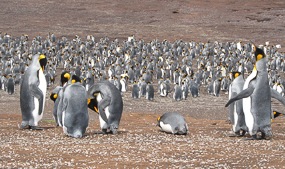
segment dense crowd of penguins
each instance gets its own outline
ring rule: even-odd
[[[57,38],[53,33],[44,38],[40,36],[30,39],[26,34],[19,37],[13,37],[7,34],[1,34],[0,37],[0,84],[1,88],[10,94],[14,93],[15,85],[21,84],[22,77],[30,62],[29,57],[34,54],[41,53],[47,57],[48,63],[44,71],[46,78],[48,87],[52,85],[55,81],[57,68],[63,68],[67,71],[78,76],[87,90],[95,81],[105,79],[111,82],[122,92],[131,91],[133,98],[145,97],[152,101],[156,93],[162,97],[168,97],[170,92],[172,97],[177,101],[188,98],[188,93],[195,97],[199,96],[201,86],[205,87],[210,95],[219,96],[220,90],[227,91],[231,80],[230,72],[237,71],[247,74],[251,72],[255,61],[251,43],[231,42],[220,43],[216,41],[214,42],[198,43],[193,41],[187,42],[180,40],[170,42],[166,40],[160,41],[156,39],[148,42],[135,39],[134,35],[122,42],[117,39],[111,40],[107,37],[96,39],[89,34],[84,40],[77,36],[69,41],[66,37]],[[274,46],[267,43],[261,46],[268,58],[268,69],[270,82],[270,86],[277,90],[283,94],[285,82],[281,77],[279,73],[285,71],[284,58],[285,54],[278,51],[279,45]],[[157,91],[153,88],[157,85]]]

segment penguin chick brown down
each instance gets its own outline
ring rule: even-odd
[[[30,128],[33,129],[42,129],[37,127],[38,126],[38,122],[42,119],[44,110],[46,92],[47,90],[47,85],[45,76],[43,72],[46,64],[47,62],[45,55],[41,55],[37,54],[33,56],[32,55],[32,60],[28,68],[25,72],[24,74],[22,83],[20,87],[20,105],[22,116],[22,122],[20,126],[20,129]]]
[[[116,87],[115,85],[106,80],[97,83],[90,87],[88,91],[88,99],[92,99],[96,98],[98,103],[98,107],[100,124],[103,134],[108,134],[106,133],[112,132],[113,134],[117,134],[117,129],[118,129],[122,114],[123,108],[123,102],[122,98],[121,93]]]
[[[184,117],[178,113],[174,112],[168,112],[162,115],[163,116],[158,117],[157,122],[159,123],[157,124],[161,129],[161,130],[167,133],[169,133],[181,135],[186,135],[188,132],[188,126],[186,122],[185,121]]]

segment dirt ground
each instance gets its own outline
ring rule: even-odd
[[[195,99],[191,97],[184,101],[177,102],[169,98],[161,98],[156,95],[154,101],[148,101],[143,98],[135,100],[131,98],[130,90],[123,95],[124,109],[118,135],[99,135],[93,133],[99,130],[99,122],[97,114],[90,111],[90,123],[85,137],[81,139],[76,139],[68,137],[63,134],[62,128],[56,127],[52,116],[53,102],[47,97],[44,116],[40,124],[45,130],[41,131],[19,130],[18,125],[21,121],[19,101],[19,87],[17,87],[16,93],[12,96],[1,90],[0,95],[0,168],[284,168],[285,164],[283,156],[285,152],[285,118],[281,117],[273,121],[272,126],[274,134],[272,140],[246,141],[241,138],[228,137],[231,126],[227,121],[227,110],[224,106],[227,100],[228,95],[223,91],[220,97],[209,96],[206,92],[205,88],[201,88],[201,96]],[[114,0],[80,0],[76,1],[64,0],[60,2],[54,0],[38,1],[34,0],[16,1],[1,1],[0,20],[0,31],[8,33],[15,37],[25,34],[32,38],[38,35],[45,37],[51,31],[58,37],[65,36],[72,38],[76,35],[84,37],[89,34],[93,35],[97,38],[107,36],[111,39],[118,38],[123,41],[129,36],[133,35],[138,39],[149,41],[155,39],[172,41],[179,39],[198,42],[217,41],[221,42],[232,41],[253,42],[257,44],[264,44],[267,40],[272,44],[280,44],[285,47],[285,4],[284,0],[268,1],[239,0],[231,1],[226,0],[196,1],[146,0],[142,1]],[[169,111],[180,112],[186,119],[190,132],[187,136],[179,136],[162,133],[156,125],[157,116]],[[285,107],[273,100],[272,104],[275,110],[285,112]],[[55,87],[51,86],[48,91],[49,92]]]

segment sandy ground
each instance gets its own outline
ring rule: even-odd
[[[15,95],[8,95],[5,91],[0,91],[0,168],[143,168],[284,168],[285,162],[283,156],[285,152],[285,118],[281,117],[273,121],[272,126],[274,134],[272,140],[246,141],[241,138],[227,137],[231,127],[227,120],[227,110],[224,106],[228,96],[223,91],[220,97],[209,96],[203,87],[199,98],[176,102],[169,98],[162,98],[156,95],[153,103],[142,98],[137,100],[132,99],[129,91],[124,94],[124,111],[118,135],[99,135],[93,133],[99,130],[99,122],[97,114],[90,111],[90,123],[85,137],[81,139],[76,139],[65,136],[61,128],[55,126],[52,116],[53,102],[47,98],[44,117],[40,124],[45,130],[41,131],[19,130],[17,126],[21,121],[19,101],[19,88],[18,86]],[[38,35],[45,37],[50,32],[54,32],[58,37],[65,36],[72,38],[76,35],[84,37],[90,33],[97,38],[107,36],[112,39],[117,38],[124,40],[129,36],[134,35],[138,39],[149,41],[156,38],[161,40],[166,39],[172,41],[179,39],[205,42],[210,41],[252,41],[257,44],[263,44],[267,41],[285,46],[285,2],[281,0],[272,2],[268,1],[228,1],[224,0],[202,1],[157,1],[153,0],[139,1],[100,1],[84,0],[74,1],[64,0],[60,3],[51,0],[40,2],[32,0],[24,1],[5,1],[1,2],[0,19],[0,31],[8,33],[15,37],[25,34],[32,38]],[[190,132],[187,136],[178,136],[162,133],[156,125],[157,117],[167,111],[177,111],[184,115],[189,126]],[[273,109],[285,112],[285,107],[273,100]],[[48,89],[49,93],[54,86]]]

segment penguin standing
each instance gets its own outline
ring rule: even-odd
[[[86,90],[84,86],[78,82],[67,86],[63,89],[62,106],[62,124],[63,130],[65,134],[72,137],[79,138],[83,137],[84,134],[88,125],[89,119],[88,111],[87,98]]]
[[[245,118],[243,110],[242,101],[243,100],[238,100],[230,105],[229,110],[229,119],[232,125],[232,129],[235,134],[235,136],[243,136],[248,130],[248,129],[245,123]],[[233,98],[234,97],[242,91],[244,84],[244,79],[242,74],[240,73],[242,72],[231,72],[233,79],[232,83],[229,86],[229,99]]]
[[[99,82],[94,84],[88,91],[88,95],[89,99],[94,99],[96,96],[96,98],[98,102],[98,106],[100,125],[103,134],[111,133],[116,134],[117,134],[117,129],[118,129],[122,114],[123,110],[123,102],[121,94],[121,92],[116,88],[117,87],[108,81],[101,81]]]
[[[221,88],[221,78],[217,79],[216,79],[213,84],[213,95],[219,97],[220,92]]]
[[[7,81],[7,85],[6,89],[9,95],[10,95],[14,94],[15,90],[15,83],[14,78],[10,75]]]
[[[47,88],[47,85],[44,73],[43,73],[45,66],[47,62],[45,55],[41,54],[37,54],[33,56],[32,55],[32,60],[28,68],[25,72],[23,78],[23,80],[20,87],[20,105],[22,116],[22,122],[20,126],[19,125],[20,129],[26,129],[24,128],[35,129],[42,129],[36,126],[38,126],[38,122],[42,119],[44,110],[46,92]]]
[[[187,82],[186,84],[183,80],[182,84],[182,88],[181,86],[182,90],[182,99],[186,100],[187,99],[189,90],[188,87]]]
[[[153,85],[149,82],[146,87],[146,99],[152,101],[154,98],[154,89]]]
[[[55,122],[56,120],[56,125],[59,126],[59,124],[57,110],[60,99],[59,97],[59,93],[62,89],[62,88],[61,86],[57,86],[51,93],[50,98],[53,102],[54,101],[53,115]]]
[[[261,139],[269,139],[272,137],[271,120],[272,115],[271,102],[271,88],[270,90],[268,75],[266,63],[266,57],[262,49],[254,47],[255,57],[256,61],[255,66],[252,72],[245,81],[243,89],[237,96],[230,99],[226,105],[227,108],[231,103],[240,99],[243,99],[243,109],[245,117],[245,121],[248,128],[249,134],[253,137],[250,139],[259,139],[257,135],[261,131]]]
[[[157,126],[159,126],[163,132],[170,133],[180,135],[186,135],[188,132],[188,126],[186,122],[185,121],[184,117],[178,113],[174,112],[168,112],[162,115],[163,116],[158,117],[157,122],[158,122]]]
[[[132,86],[132,98],[136,98],[135,99],[139,98],[140,95],[139,94],[140,91],[139,86],[135,80],[134,83]]]
[[[182,98],[182,90],[181,85],[180,87],[177,83],[174,87],[173,99],[176,101],[180,101]]]

